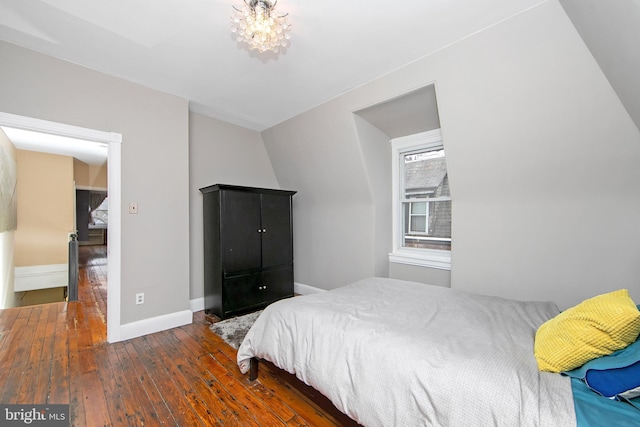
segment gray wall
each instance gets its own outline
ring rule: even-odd
[[[304,114],[263,132],[262,135],[278,181],[282,187],[297,190],[294,218],[295,281],[303,284],[325,289],[331,289],[374,274],[375,222],[374,207],[369,178],[362,149],[357,142],[356,130],[353,117],[347,105],[343,105],[341,97],[318,107]]]
[[[640,246],[640,229],[636,224],[640,211],[640,134],[559,3],[552,0],[476,34],[268,130],[262,134],[280,185],[300,190],[296,211],[296,281],[328,290],[376,272],[376,239],[387,239],[391,229],[375,218],[386,209],[372,192],[377,160],[365,154],[364,139],[383,145],[382,138],[370,137],[357,126],[353,112],[434,82],[448,163],[453,203],[453,242],[451,284],[453,288],[519,299],[554,300],[563,308],[595,294],[625,287],[640,301]],[[446,283],[446,274],[425,271],[424,276]],[[416,278],[415,268],[404,272]]]
[[[386,230],[391,222],[392,206],[390,194],[392,180],[390,167],[391,163],[391,147],[389,143],[389,137],[367,121],[356,115],[353,118],[355,126],[355,131],[358,143],[362,151],[362,157],[368,178],[369,191],[372,202],[373,230]],[[390,233],[374,233],[370,256],[373,262],[373,276],[388,277],[389,269],[388,254],[392,244],[392,237]]]
[[[203,272],[203,218],[202,195],[199,189],[217,183],[268,188],[280,188],[268,158],[260,133],[195,113],[190,113],[190,147],[189,152],[190,166],[189,171],[190,189],[189,193],[190,219],[190,293],[192,300],[204,297],[203,285],[204,281]]]
[[[589,0],[560,0],[560,2],[616,92],[638,128],[640,128],[640,59],[640,49],[638,49],[638,40],[640,40],[640,4],[639,0],[629,1]]]
[[[395,263],[389,263],[389,277],[397,279],[425,283],[439,286],[450,287],[451,283],[451,273],[449,270],[430,268],[425,268],[418,266]]]
[[[122,252],[121,275],[121,324],[183,311],[189,309],[189,192],[188,104],[186,100],[159,92],[0,41],[0,111],[29,117],[122,134]],[[128,201],[138,201],[138,215],[128,215]],[[145,292],[145,305],[135,305],[135,295],[139,292]]]

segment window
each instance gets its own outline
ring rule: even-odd
[[[393,152],[393,232],[394,248],[389,261],[444,269],[450,269],[451,231],[451,200],[445,153],[440,130],[432,131],[391,140]]]
[[[408,202],[409,212],[408,224],[408,228],[405,234],[426,235],[427,232],[426,225],[428,222],[428,202]]]

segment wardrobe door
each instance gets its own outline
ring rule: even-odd
[[[263,194],[262,199],[262,268],[286,265],[292,264],[293,260],[292,226],[291,205],[291,196],[285,195]]]
[[[293,267],[285,267],[287,268],[276,269],[263,272],[261,276],[259,289],[262,291],[262,302],[266,303],[270,303],[284,298],[293,296]]]
[[[261,236],[260,195],[248,192],[224,190],[222,194],[222,216],[220,226],[221,240],[222,264],[225,276],[228,273],[261,268]]]
[[[222,318],[237,311],[242,311],[252,307],[258,306],[263,303],[263,295],[261,283],[261,277],[260,273],[254,273],[228,277],[224,280],[223,293],[224,309]]]

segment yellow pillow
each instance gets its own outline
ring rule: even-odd
[[[607,355],[626,347],[635,341],[640,333],[640,312],[629,296],[628,290],[623,289],[591,298],[563,312],[541,325],[535,334],[534,352],[540,371],[559,372],[572,370],[595,358]]]

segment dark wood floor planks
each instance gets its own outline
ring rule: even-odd
[[[211,320],[201,312],[194,313],[194,322],[189,325],[114,344],[106,343],[106,248],[102,246],[85,246],[80,248],[79,302],[49,304],[0,310],[0,403],[37,404],[70,404],[71,425],[76,426],[274,426],[330,426],[357,425],[337,410],[313,390],[291,385],[292,380],[276,368],[263,363],[258,381],[250,382],[247,376],[240,374],[235,361],[235,351],[209,330]]]

